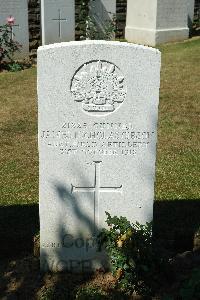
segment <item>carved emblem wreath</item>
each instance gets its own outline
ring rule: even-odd
[[[83,110],[90,112],[113,112],[124,100],[126,96],[126,90],[124,82],[124,78],[121,73],[119,69],[113,64],[107,62],[101,61],[94,61],[87,64],[85,64],[77,71],[72,80],[71,91],[74,97],[74,100],[78,102],[82,102],[82,106]]]

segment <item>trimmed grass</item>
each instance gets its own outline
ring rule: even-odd
[[[162,65],[158,133],[156,184],[156,200],[199,199],[199,194],[200,179],[199,172],[200,167],[198,130],[199,122],[199,108],[200,82],[199,78],[200,64],[200,38],[188,42],[170,44],[160,47],[162,54]],[[0,119],[1,143],[0,154],[1,158],[0,167],[0,205],[33,204],[38,202],[38,163],[37,140],[37,106],[36,83],[36,68],[32,68],[16,73],[0,73]]]
[[[159,118],[158,129],[157,161],[156,176],[156,200],[198,199],[200,194],[200,157],[199,153],[200,147],[199,131],[200,115],[200,82],[199,78],[200,68],[200,38],[184,42],[165,45],[160,47],[162,54],[161,85],[160,92]]]
[[[0,116],[1,124],[0,128],[1,134],[1,143],[0,154],[1,158],[0,163],[0,201],[1,205],[27,204],[38,203],[38,164],[37,141],[37,105],[36,82],[36,68],[32,68],[16,73],[4,73],[0,74],[0,88],[1,92],[0,101]]]

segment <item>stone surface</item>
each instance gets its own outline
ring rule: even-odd
[[[95,236],[101,228],[106,226],[106,210],[112,215],[125,216],[131,221],[144,223],[152,220],[154,193],[154,182],[156,153],[157,119],[159,92],[160,54],[158,50],[128,43],[97,41],[63,43],[41,47],[38,51],[38,94],[39,124],[40,196],[41,269],[59,271],[65,269],[76,272],[81,271],[86,272],[107,265],[106,257],[103,252],[97,252]]]
[[[13,39],[19,42],[22,46],[21,50],[20,52],[16,52],[15,57],[18,58],[22,58],[28,55],[29,53],[29,42],[28,21],[28,10],[27,1],[25,0],[1,0],[0,3],[0,25],[2,25],[6,24],[6,18],[12,15],[15,19],[15,24],[12,26],[13,30]]]
[[[40,16],[40,0],[28,0],[29,12],[29,30],[30,48],[31,56],[35,55],[35,51],[41,43]],[[85,19],[88,14],[88,4],[89,0],[84,0],[85,6],[82,5],[82,0],[75,0],[75,40],[81,40],[85,39],[86,35],[85,29],[86,25],[85,23]],[[126,12],[127,0],[116,0],[116,21],[117,25],[116,38],[124,38],[125,34]],[[37,43],[33,42],[37,41]]]
[[[75,39],[75,5],[74,0],[41,0],[41,11],[42,33],[42,44],[45,45],[55,43],[57,42],[72,41]]]
[[[153,0],[150,2],[147,0],[142,1],[138,0],[128,0],[127,9],[127,19],[125,32],[125,36],[128,41],[135,42],[148,45],[154,45],[163,43],[168,42],[182,40],[187,39],[189,35],[188,22],[188,7],[187,0]]]
[[[110,1],[103,1],[104,5],[100,5],[103,6],[106,11],[111,12],[112,11],[115,15],[116,13],[116,32],[115,36],[117,39],[121,39],[125,37],[125,32],[126,14],[127,0],[114,0]],[[89,4],[93,3],[94,9],[97,5],[99,5],[96,0],[95,2],[89,0],[85,0],[83,3],[82,0],[75,0],[75,24],[76,22],[75,29],[75,39],[78,40],[82,40],[86,38],[86,26],[85,22],[87,15],[88,17],[89,9]],[[111,13],[107,14],[106,12],[104,17],[107,16],[106,21],[107,20],[111,17]],[[96,13],[100,13],[102,10],[99,12]]]
[[[113,18],[115,18],[116,14],[116,0],[90,0],[89,7],[90,5],[90,14],[95,20],[99,27],[99,29],[104,30],[105,27],[108,22],[112,22]]]
[[[194,16],[194,12],[195,0],[188,0],[188,4],[187,2],[188,8],[188,26],[191,31],[193,23]]]

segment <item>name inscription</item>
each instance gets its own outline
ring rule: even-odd
[[[106,123],[100,122],[86,123],[64,122],[59,129],[51,130],[46,129],[42,131],[40,137],[45,145],[56,150],[61,154],[72,155],[80,154],[91,155],[116,155],[114,156],[123,155],[135,155],[139,149],[146,149],[151,142],[154,132],[154,131],[143,130],[139,131],[134,130],[133,124],[129,123]]]

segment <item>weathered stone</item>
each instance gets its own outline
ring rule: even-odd
[[[81,28],[81,32],[77,31],[75,34],[75,39],[80,41],[81,37],[86,38],[86,19],[89,13],[88,5],[90,1],[91,0],[88,0],[84,1],[85,5],[81,4],[83,2],[80,0],[75,0],[75,16],[76,28]],[[127,0],[114,0],[116,3],[116,8],[113,9],[116,13],[116,32],[115,36],[117,39],[122,38],[124,38],[125,34],[124,33],[125,29],[126,17],[126,12]]]
[[[188,24],[188,11],[187,0],[153,0],[150,2],[147,0],[142,1],[138,0],[128,0],[127,11],[126,32],[125,36],[128,41],[135,42],[148,45],[154,45],[172,41],[184,40],[184,39],[188,38],[189,33]]]
[[[152,220],[153,210],[156,145],[157,117],[159,90],[160,54],[158,50],[128,43],[97,41],[86,41],[55,44],[38,48],[38,92],[39,124],[40,189],[41,267],[44,271],[48,269],[55,271],[66,269],[70,271],[81,271],[85,272],[108,266],[104,252],[98,252],[96,242],[96,236],[100,229],[106,226],[106,210],[112,215],[126,216],[130,221],[144,223]]]
[[[59,42],[67,41],[71,41],[75,39],[75,5],[74,0],[59,0],[55,1],[47,0],[41,0],[41,11],[42,19],[41,17],[42,27],[42,44],[45,45],[54,43]]]

